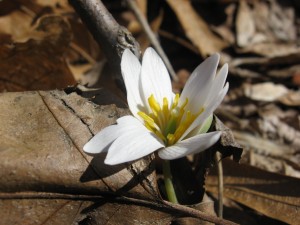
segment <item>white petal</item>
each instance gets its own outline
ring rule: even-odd
[[[229,87],[229,83],[227,82],[224,87],[218,94],[213,97],[215,98],[210,99],[210,100],[207,105],[207,108],[212,108],[213,110],[213,111],[220,105],[228,91]]]
[[[214,54],[208,58],[195,69],[186,83],[181,95],[179,104],[183,104],[188,97],[189,103],[186,109],[194,113],[198,112],[200,108],[204,105],[209,91],[211,87],[213,79],[214,79],[220,57],[219,54]]]
[[[207,132],[211,126],[211,124],[213,120],[213,114],[209,115],[203,123],[193,129],[185,138],[189,138],[197,135],[203,133],[207,133]]]
[[[170,160],[180,158],[190,154],[193,154],[201,152],[205,150],[210,147],[217,142],[220,137],[221,133],[221,132],[218,131],[202,134],[197,135],[193,137],[177,143],[164,149],[160,150],[159,151],[158,153],[159,157],[166,160]]]
[[[124,82],[126,87],[128,104],[132,114],[136,116],[138,111],[140,111],[142,107],[143,109],[144,104],[141,98],[140,89],[140,81],[141,65],[139,61],[135,55],[128,49],[125,49],[125,50],[122,56],[121,63],[121,69]]]
[[[117,119],[118,126],[119,125],[121,125],[126,127],[127,126],[139,126],[143,124],[136,118],[132,116],[128,115],[126,116],[124,116]]]
[[[84,145],[83,150],[87,153],[95,154],[103,152],[107,152],[108,148],[112,143],[120,134],[119,135],[120,127],[119,129],[117,125],[112,125],[110,126],[105,128],[95,135],[89,142]]]
[[[142,64],[141,81],[141,85],[143,93],[143,98],[144,102],[148,102],[148,98],[153,94],[156,100],[162,105],[164,96],[169,100],[170,105],[172,100],[173,95],[170,78],[167,70],[162,60],[152,48],[147,48],[144,54]]]
[[[228,65],[226,64],[224,64],[222,68],[221,68],[219,72],[213,81],[212,85],[209,91],[209,93],[207,97],[206,102],[204,105],[207,105],[209,101],[210,101],[215,98],[215,96],[219,94],[219,93],[223,88],[227,77],[228,71]]]
[[[195,120],[190,126],[184,133],[180,138],[179,141],[183,140],[188,134],[198,126],[201,126],[205,121],[215,110],[220,104],[222,101],[228,90],[229,86],[229,85],[227,82],[225,86],[214,99],[212,99],[206,107],[203,113],[198,117]]]
[[[108,149],[112,143],[114,141],[120,136],[125,133],[133,129],[137,126],[141,126],[141,122],[140,122],[135,118],[131,116],[125,116],[118,119],[117,120],[118,125],[112,125],[105,128],[95,135],[89,142],[84,145],[83,150],[88,153],[93,154],[95,154],[103,152],[107,152]]]
[[[105,164],[114,165],[135,160],[143,157],[165,146],[157,137],[141,124],[136,127],[118,137],[113,143],[110,147],[107,155],[105,160]]]

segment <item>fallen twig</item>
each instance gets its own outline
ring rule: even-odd
[[[139,44],[135,40],[129,31],[124,27],[119,25],[100,0],[69,0],[70,3],[74,8],[79,15],[82,20],[86,25],[102,49],[113,72],[118,79],[122,80],[121,76],[120,67],[121,56],[125,48],[129,48],[138,58],[140,55],[140,51]]]
[[[190,208],[186,206],[172,203],[165,201],[151,201],[126,197],[105,196],[106,201],[109,201],[129,203],[151,207],[160,208],[167,208],[181,216],[187,216],[200,219],[206,221],[211,222],[215,224],[222,225],[236,225],[236,223],[213,216],[195,209]],[[0,199],[57,199],[80,200],[84,200],[89,201],[102,200],[105,197],[96,195],[78,195],[57,193],[35,192],[20,192],[18,193],[0,193]]]
[[[134,0],[127,0],[128,5],[130,8],[134,13],[141,25],[149,39],[151,43],[157,51],[159,55],[160,55],[166,66],[170,74],[174,81],[178,81],[178,79],[174,70],[169,60],[161,46],[152,30],[151,29],[146,19],[137,6],[137,5]]]

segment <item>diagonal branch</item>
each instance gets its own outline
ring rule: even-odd
[[[105,196],[94,195],[70,194],[62,193],[32,192],[16,192],[14,193],[0,193],[0,199],[58,199],[88,201],[93,201],[102,200],[104,196],[105,198],[108,201],[117,202],[121,203],[121,202],[138,205],[142,205],[151,208],[168,209],[169,213],[173,213],[180,217],[182,216],[196,218],[209,222],[220,225],[237,225],[236,223],[223,219],[217,217],[213,215],[210,215],[205,213],[183,205],[174,204],[166,201],[158,201],[158,202],[132,198],[128,197]]]
[[[125,48],[129,48],[136,56],[140,57],[140,51],[139,44],[135,40],[129,31],[124,27],[119,25],[100,0],[69,0],[70,3],[74,8],[82,20],[86,25],[91,33],[102,49],[114,74],[115,74],[117,79],[122,80],[121,76],[120,67],[121,56]]]
[[[136,0],[127,0],[127,3],[130,8],[134,13],[137,19],[140,23],[145,32],[149,39],[149,40],[161,57],[165,64],[173,80],[177,82],[178,80],[176,73],[173,68],[168,58],[156,37],[149,24],[147,20],[144,16],[140,11],[135,1]]]

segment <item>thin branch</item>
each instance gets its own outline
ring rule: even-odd
[[[200,211],[190,208],[186,206],[172,203],[165,201],[153,201],[123,197],[106,196],[104,200],[117,202],[122,203],[129,203],[139,205],[143,205],[147,207],[163,208],[168,209],[175,213],[179,216],[186,216],[196,218],[216,224],[221,225],[237,225],[236,223],[216,217]],[[90,201],[103,200],[104,196],[94,195],[79,195],[55,193],[38,192],[20,192],[16,193],[0,193],[0,199],[61,199],[72,200],[77,201],[75,200],[83,201],[81,200]]]
[[[129,48],[138,58],[140,55],[140,51],[139,44],[135,40],[129,31],[124,27],[119,25],[100,0],[69,0],[70,3],[74,8],[93,36],[100,46],[103,51],[112,70],[118,79],[122,80],[121,76],[120,67],[121,56],[125,48]]]
[[[165,38],[175,42],[191,51],[196,54],[199,55],[199,51],[196,49],[194,45],[184,39],[179,37],[175,35],[170,32],[165,31],[161,29],[158,32],[159,35]]]
[[[195,209],[187,207],[182,205],[176,204],[166,201],[164,201],[164,205],[166,205],[170,207],[171,209],[178,210],[178,213],[186,213],[186,216],[188,216],[201,219],[205,221],[211,222],[215,224],[222,225],[237,225],[236,223],[213,216]]]
[[[166,66],[170,74],[174,81],[178,82],[178,79],[174,70],[169,60],[161,46],[155,35],[151,29],[149,25],[149,24],[144,16],[140,11],[135,1],[136,0],[127,0],[128,5],[130,8],[134,13],[137,19],[140,23],[145,32],[149,39],[151,43],[157,51],[159,55],[160,55]]]

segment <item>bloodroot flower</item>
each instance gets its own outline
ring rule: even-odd
[[[201,152],[213,145],[221,137],[218,131],[206,133],[211,125],[213,112],[220,104],[228,90],[228,83],[225,83],[228,71],[227,63],[222,67],[218,74],[216,74],[220,56],[215,54],[208,58],[194,70],[180,95],[172,93],[171,81],[167,70],[161,59],[152,48],[148,48],[145,53],[141,64],[134,54],[130,50],[126,49],[122,55],[121,68],[122,74],[126,87],[128,104],[133,116],[125,116],[118,119],[116,124],[105,128],[93,137],[83,148],[85,152],[95,154],[95,153],[108,152],[104,163],[113,165],[136,160],[156,151],[158,151],[158,156],[163,159],[170,160]]]

